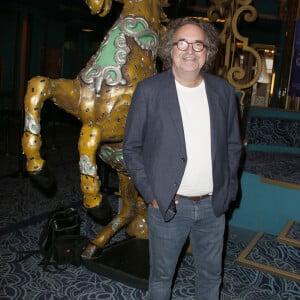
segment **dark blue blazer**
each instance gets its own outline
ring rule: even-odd
[[[123,144],[123,156],[129,174],[138,190],[146,202],[150,203],[153,199],[157,200],[161,212],[167,221],[166,213],[176,194],[185,170],[187,158],[183,126],[173,73],[170,69],[140,82],[135,90],[127,119]],[[213,175],[213,193],[212,197],[213,207],[216,216],[222,215],[227,209],[231,201],[235,199],[238,189],[238,170],[241,148],[237,103],[233,87],[224,79],[207,73],[203,73],[210,113],[211,125],[211,143]]]

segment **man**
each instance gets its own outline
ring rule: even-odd
[[[160,46],[159,54],[167,70],[139,83],[133,97],[126,124],[123,150],[124,158],[128,171],[141,195],[148,204],[149,243],[150,259],[149,300],[163,300],[170,299],[172,282],[179,256],[188,237],[192,248],[196,275],[196,300],[218,300],[221,281],[223,241],[225,222],[224,214],[230,203],[236,196],[238,189],[238,170],[241,147],[235,91],[229,83],[223,79],[205,72],[211,65],[217,52],[218,35],[212,24],[201,20],[190,18],[180,18],[170,22],[165,37]]]

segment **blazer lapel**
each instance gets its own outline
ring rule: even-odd
[[[167,74],[167,79],[164,83],[164,88],[161,90],[165,91],[162,94],[162,99],[166,104],[166,119],[169,115],[171,119],[178,135],[178,139],[179,139],[181,145],[183,145],[185,151],[185,141],[183,125],[181,115],[179,103],[176,89],[175,80],[170,69]]]
[[[206,74],[202,74],[204,79],[205,85],[208,101],[210,115],[211,125],[211,137],[212,157],[212,161],[216,160],[215,159],[217,143],[215,121],[218,117],[219,111],[218,98],[218,94],[214,92],[213,84],[212,83],[205,75]]]

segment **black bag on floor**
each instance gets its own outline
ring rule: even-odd
[[[48,220],[44,227],[39,240],[40,251],[43,257],[40,265],[42,265],[45,271],[49,265],[53,265],[58,269],[63,269],[60,265],[72,264],[76,266],[79,266],[81,262],[81,255],[90,240],[87,237],[80,235],[81,218],[77,210],[71,207],[58,206],[48,217]]]
[[[79,266],[81,262],[81,255],[90,241],[87,237],[80,234],[81,219],[79,213],[75,208],[62,206],[60,204],[54,211],[49,214],[47,222],[44,226],[39,238],[39,250],[27,251],[22,251],[18,253],[27,254],[18,260],[20,261],[25,259],[36,253],[41,253],[43,258],[39,265],[41,265],[45,271],[49,271],[47,267],[51,265],[60,270],[64,270],[68,264]]]

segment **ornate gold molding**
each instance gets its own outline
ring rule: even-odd
[[[247,22],[252,22],[256,20],[257,16],[257,12],[254,6],[251,5],[252,0],[209,0],[213,4],[208,8],[207,15],[211,22],[216,22],[219,18],[225,22],[222,30],[220,33],[220,42],[225,47],[224,61],[220,67],[219,66],[218,74],[225,78],[234,86],[236,90],[243,90],[252,86],[256,83],[262,70],[262,61],[259,53],[252,47],[248,43],[248,38],[243,36],[239,33],[238,26],[242,18]],[[247,52],[253,56],[256,63],[256,71],[249,77],[246,71],[239,61],[237,50],[238,45],[243,52]]]
[[[283,270],[273,266],[250,259],[249,256],[253,249],[255,249],[264,235],[264,232],[258,232],[246,247],[240,254],[235,261],[238,264],[249,268],[253,268],[263,272],[271,274],[276,276],[283,277],[289,280],[300,282],[300,276],[298,273],[287,270]]]

